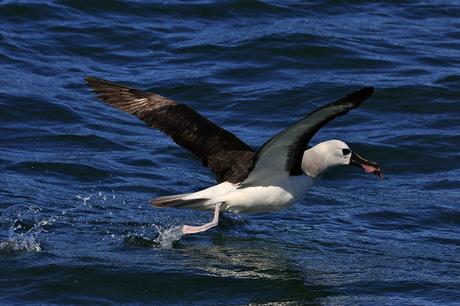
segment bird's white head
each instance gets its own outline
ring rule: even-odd
[[[382,178],[383,177],[378,164],[367,160],[363,158],[351,150],[345,142],[338,140],[329,140],[320,143],[305,151],[303,157],[301,166],[304,173],[309,176],[315,178],[319,178],[331,168],[343,165],[350,165],[360,167],[367,173],[372,173]]]

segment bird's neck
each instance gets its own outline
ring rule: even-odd
[[[304,173],[309,176],[315,179],[318,179],[328,171],[331,167],[328,156],[329,156],[329,152],[328,152],[326,147],[321,143],[305,151],[302,159],[302,163],[301,167]]]

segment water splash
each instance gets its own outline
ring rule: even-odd
[[[22,235],[18,236],[10,237],[8,240],[0,242],[0,254],[22,253],[23,252],[40,252],[42,249],[40,244],[34,236],[23,236]]]
[[[161,248],[168,249],[172,248],[177,241],[179,241],[184,234],[182,232],[182,226],[174,226],[166,228],[160,225],[152,224],[151,227],[155,228],[155,233],[150,232],[144,226],[140,231],[130,232],[123,236],[123,242],[127,244],[132,246],[149,247],[157,247]]]
[[[182,226],[169,226],[167,227],[153,223],[148,226],[142,226],[139,228],[129,229],[129,232],[118,237],[117,235],[109,230],[105,230],[106,237],[109,237],[109,239],[118,241],[121,240],[128,245],[146,247],[158,247],[167,249],[173,247],[176,242],[180,240],[183,235],[182,230]],[[79,200],[84,205],[79,209],[92,210],[100,210],[100,208],[95,205],[95,200],[100,201],[104,204],[116,198],[115,192],[114,190],[108,195],[102,191],[93,191],[94,192],[85,195],[81,194],[75,195],[75,198]],[[115,214],[111,211],[109,211],[103,215],[112,218]],[[126,205],[126,201],[122,200],[123,205]],[[152,233],[152,228],[154,228],[155,233]],[[142,206],[138,206],[139,210]],[[101,240],[105,240],[105,236],[104,238]]]
[[[8,238],[4,240],[0,240],[0,254],[6,254],[28,252],[40,252],[42,247],[38,239],[38,235],[43,232],[46,232],[46,226],[52,225],[55,220],[54,217],[42,219],[39,219],[41,208],[36,206],[15,205],[6,210],[2,215],[0,219],[2,225],[8,226]]]
[[[83,201],[83,205],[86,206],[88,201],[91,200],[91,194],[90,196],[86,196],[76,195],[76,198]]]
[[[182,226],[172,226],[174,227],[165,228],[157,227],[158,233],[158,235],[154,240],[155,243],[162,248],[166,248],[167,249],[172,248],[175,242],[179,241],[184,234],[183,234],[182,230]]]

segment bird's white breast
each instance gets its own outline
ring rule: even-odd
[[[236,212],[268,212],[282,209],[303,198],[309,187],[313,184],[313,180],[309,177],[301,175],[303,176],[294,176],[284,177],[279,180],[274,180],[269,184],[262,186],[255,186],[241,187],[219,197],[213,200],[220,202],[223,202],[223,208],[225,211]]]

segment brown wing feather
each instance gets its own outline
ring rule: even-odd
[[[97,95],[101,99],[108,104],[134,115],[152,127],[160,130],[171,137],[176,143],[192,152],[200,158],[204,166],[208,166],[216,176],[218,182],[229,181],[233,183],[240,182],[245,179],[252,168],[255,151],[232,133],[218,126],[189,107],[153,93],[145,92],[112,82],[91,77],[87,77],[86,82]]]

